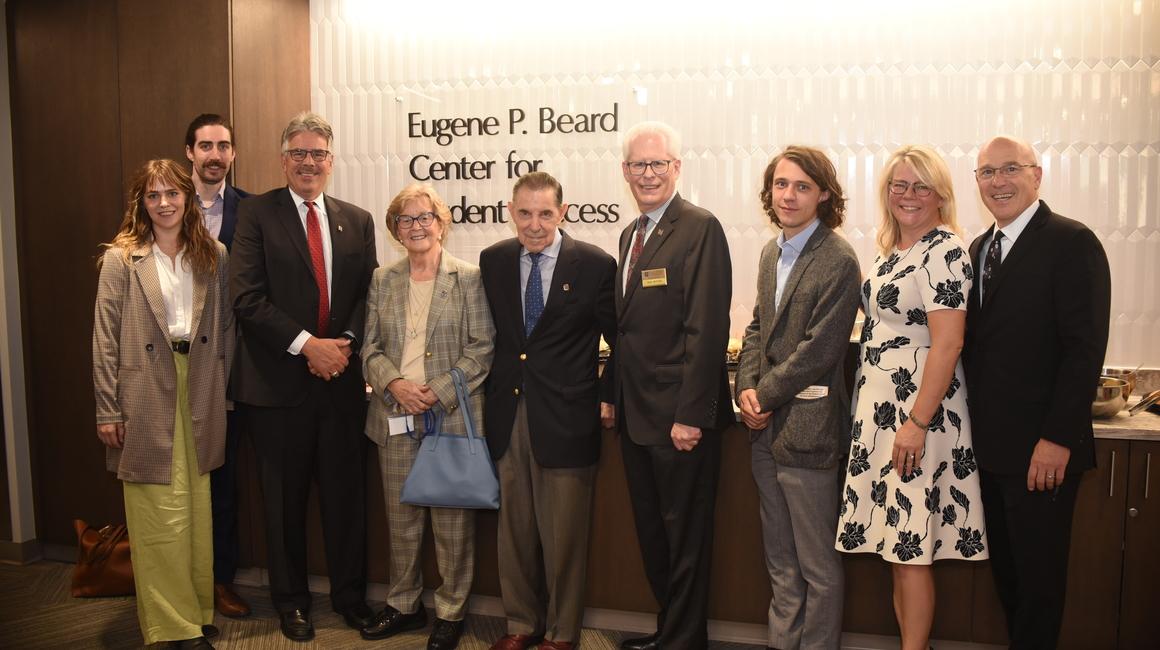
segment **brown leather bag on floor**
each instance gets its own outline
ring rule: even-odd
[[[89,526],[84,520],[76,519],[74,525],[78,540],[78,558],[72,576],[71,593],[73,597],[132,596],[135,592],[129,541],[126,525],[108,525],[99,530]]]

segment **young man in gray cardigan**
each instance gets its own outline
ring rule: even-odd
[[[769,646],[777,648],[838,648],[840,643],[844,579],[841,560],[834,548],[840,488],[838,468],[849,425],[849,400],[843,376],[843,362],[859,302],[859,267],[853,248],[836,229],[842,224],[845,202],[833,165],[821,150],[793,145],[771,160],[765,172],[761,198],[764,210],[782,233],[763,248],[758,273],[758,292],[753,320],[746,330],[736,378],[737,399],[745,425],[750,429],[752,469],[759,493],[765,557],[774,595],[769,608]]]

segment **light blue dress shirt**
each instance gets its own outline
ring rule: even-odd
[[[812,223],[799,233],[788,240],[786,240],[783,232],[778,235],[777,244],[781,250],[777,265],[775,303],[780,310],[785,286],[795,264],[809,239],[819,227],[819,221],[816,217]]]

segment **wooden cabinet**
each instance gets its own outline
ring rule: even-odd
[[[1082,480],[1075,510],[1069,564],[1068,595],[1060,641],[1060,648],[1115,648],[1128,649],[1153,647],[1160,635],[1160,613],[1155,609],[1160,600],[1160,564],[1155,557],[1160,549],[1160,476],[1153,475],[1160,467],[1160,442],[1103,439],[1096,441],[1097,469],[1086,474]]]
[[[1123,578],[1120,595],[1119,649],[1154,647],[1160,637],[1160,560],[1160,495],[1160,442],[1131,441],[1131,451],[1127,465],[1126,515],[1124,519]]]

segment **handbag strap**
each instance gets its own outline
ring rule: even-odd
[[[463,415],[466,430],[469,438],[473,439],[477,438],[470,399],[466,383],[466,379],[461,369],[457,367],[451,367],[451,373],[457,396],[458,403]]]
[[[96,532],[100,537],[99,541],[90,549],[88,560],[92,563],[102,562],[110,556],[118,543],[127,536],[127,527],[124,523],[116,526],[108,525]]]

